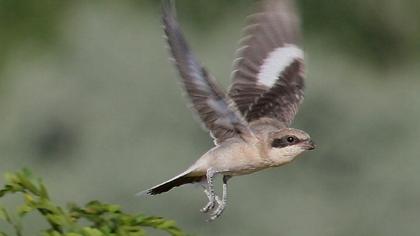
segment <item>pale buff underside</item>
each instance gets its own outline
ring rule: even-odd
[[[235,176],[248,174],[271,167],[281,166],[290,162],[299,154],[305,150],[295,146],[279,149],[273,149],[268,146],[264,139],[260,138],[253,143],[246,142],[239,138],[234,138],[210,150],[200,158],[187,170],[189,176],[204,176],[210,168],[216,173]]]

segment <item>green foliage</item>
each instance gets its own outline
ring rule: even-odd
[[[146,235],[145,228],[151,228],[163,231],[173,236],[179,236],[186,235],[176,226],[174,221],[167,220],[160,217],[137,215],[133,215],[122,212],[119,205],[107,204],[96,201],[90,202],[83,207],[80,207],[75,204],[69,204],[67,208],[61,207],[52,202],[46,188],[42,183],[40,179],[35,179],[27,169],[17,173],[9,173],[5,174],[6,182],[5,186],[0,191],[0,198],[9,195],[17,193],[23,194],[24,203],[18,207],[16,214],[10,214],[6,208],[0,205],[0,221],[4,221],[12,226],[17,236],[21,236],[23,228],[21,221],[28,213],[37,212],[48,222],[49,228],[42,231],[40,235],[47,236],[58,236],[62,235],[69,236],[141,236]],[[0,229],[0,236],[6,236],[8,235]]]

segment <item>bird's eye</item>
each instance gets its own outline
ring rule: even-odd
[[[295,142],[296,139],[294,138],[296,137],[290,136],[288,138],[287,136],[287,141],[288,143],[292,143]]]

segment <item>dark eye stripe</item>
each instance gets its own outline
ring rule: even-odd
[[[296,144],[297,143],[300,141],[297,137],[293,136],[286,136],[279,139],[274,139],[271,145],[272,147],[276,148],[280,148]]]
[[[279,148],[287,146],[289,144],[283,139],[274,139],[271,145],[271,146],[275,148]]]

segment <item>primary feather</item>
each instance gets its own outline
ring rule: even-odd
[[[210,131],[216,142],[219,143],[229,138],[247,131],[247,123],[236,109],[234,104],[216,84],[215,80],[208,73],[200,64],[191,51],[183,35],[175,15],[174,3],[170,1],[163,1],[163,21],[164,29],[168,44],[176,66],[180,73],[184,87],[191,101],[194,108],[205,125]]]
[[[234,100],[241,113],[245,116],[247,121],[250,122],[265,117],[274,118],[281,122],[287,126],[291,123],[303,98],[304,81],[303,50],[298,47],[299,33],[299,23],[294,6],[291,1],[283,0],[273,0],[264,2],[261,12],[260,12],[249,17],[247,26],[244,31],[245,36],[237,53],[238,57],[235,61],[233,72],[233,82],[228,95]]]

